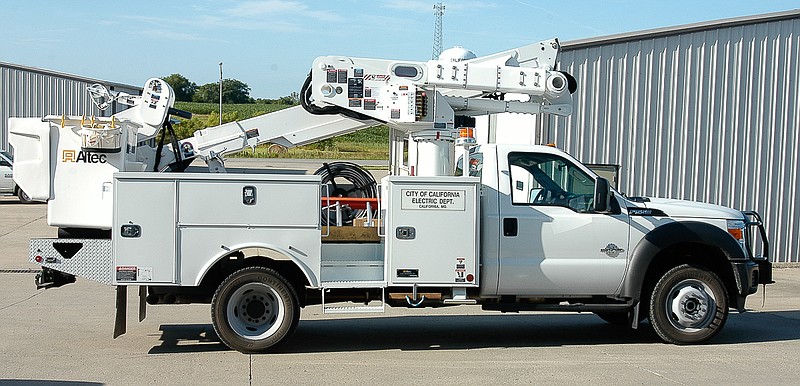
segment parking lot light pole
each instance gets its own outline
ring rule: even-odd
[[[223,85],[222,87],[223,79],[223,62],[219,62],[220,75],[219,86],[219,125],[222,125],[222,95]]]

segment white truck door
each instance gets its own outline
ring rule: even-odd
[[[533,295],[578,295],[611,294],[616,292],[624,275],[628,253],[629,223],[627,214],[613,214],[595,213],[591,211],[595,180],[571,161],[557,154],[528,152],[511,152],[498,155],[502,170],[508,170],[498,174],[500,238],[498,292],[502,294]]]

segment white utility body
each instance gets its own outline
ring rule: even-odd
[[[126,287],[139,286],[141,319],[148,304],[211,303],[212,321],[222,342],[241,352],[264,352],[287,340],[299,321],[299,308],[320,303],[324,312],[381,312],[385,305],[413,307],[474,304],[493,311],[591,311],[610,322],[635,327],[646,317],[664,341],[695,344],[712,338],[724,324],[730,307],[743,311],[745,298],[771,279],[766,234],[758,214],[701,203],[623,196],[583,164],[555,147],[512,144],[475,144],[471,117],[505,112],[568,115],[572,112],[571,94],[577,86],[570,75],[556,70],[559,41],[550,40],[484,57],[462,50],[427,63],[329,56],[317,58],[301,91],[302,106],[198,131],[188,139],[173,138],[169,115],[189,116],[174,108],[174,92],[162,79],[149,79],[143,96],[113,95],[99,85],[89,88],[101,108],[114,99],[133,107],[110,118],[54,116],[10,119],[10,137],[17,156],[14,179],[33,199],[48,202],[48,223],[59,228],[59,239],[32,239],[29,259],[44,266],[36,284],[43,287],[64,285],[80,276],[118,287],[116,337],[125,331]],[[285,146],[300,145],[365,128],[381,122],[392,128],[390,174],[377,183],[359,168],[339,163],[325,164],[315,175],[247,174],[225,169],[223,155],[268,142]],[[195,157],[205,160],[209,170],[187,167]],[[514,101],[504,99],[506,93],[516,94]]]

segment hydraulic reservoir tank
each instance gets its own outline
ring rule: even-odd
[[[413,134],[414,144],[411,146],[416,146],[416,166],[415,175],[420,176],[448,176],[452,175],[452,168],[454,161],[454,154],[453,145],[454,139],[451,131],[426,131]]]

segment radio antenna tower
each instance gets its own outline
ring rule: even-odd
[[[434,34],[434,38],[432,54],[432,59],[437,60],[443,49],[443,42],[442,23],[445,7],[441,2],[438,3],[434,4],[434,14],[436,17]]]

